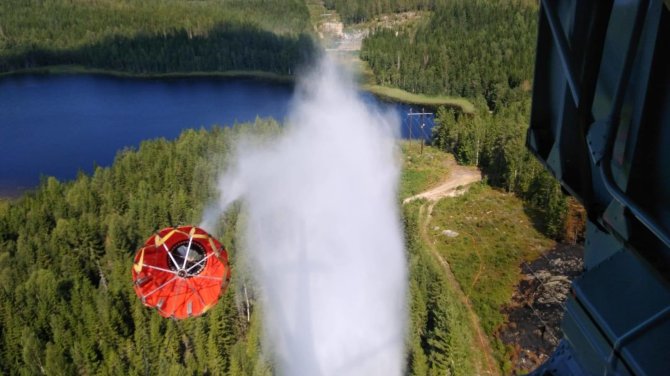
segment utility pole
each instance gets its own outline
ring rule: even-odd
[[[412,135],[412,125],[411,120],[413,115],[412,112],[412,108],[409,109],[408,118],[408,122],[409,140],[409,144],[411,147]]]
[[[414,116],[420,116],[420,129],[423,137],[421,137],[421,147],[420,152],[422,155],[424,143],[427,136],[424,129],[425,127],[425,117],[429,116],[433,117],[435,113],[429,112],[425,112],[425,108],[422,108],[421,112],[413,112],[411,107],[407,115],[408,117],[408,123],[409,133],[410,145],[411,147],[412,133],[412,120]]]
[[[421,144],[420,154],[422,155],[425,141],[425,134],[424,130],[425,124],[424,118],[425,110],[426,109],[422,108],[421,119],[421,123],[420,128],[422,133],[424,137],[422,137]]]

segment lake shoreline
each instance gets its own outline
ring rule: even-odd
[[[431,109],[435,109],[443,106],[458,110],[464,113],[471,114],[475,113],[474,105],[467,99],[458,97],[440,96],[430,96],[422,94],[416,94],[408,92],[398,88],[379,85],[361,84],[360,89],[372,94],[381,99],[409,105],[414,105]]]
[[[283,75],[270,72],[249,70],[219,71],[172,72],[164,73],[137,73],[87,67],[78,65],[56,65],[30,68],[0,73],[0,79],[16,76],[29,75],[97,75],[119,78],[152,80],[159,79],[213,78],[222,79],[249,79],[281,84],[294,85],[296,80],[295,76]],[[382,100],[400,104],[404,104],[434,109],[443,106],[449,107],[470,114],[474,113],[474,106],[465,98],[441,96],[432,96],[410,93],[397,88],[380,85],[372,85],[361,82],[358,86],[360,90],[371,94]]]
[[[3,136],[0,141],[4,154],[0,156],[0,164],[4,166],[0,179],[0,198],[14,198],[39,185],[38,176],[54,176],[63,181],[71,180],[77,171],[92,173],[92,166],[109,166],[119,151],[129,147],[139,147],[143,141],[160,137],[170,140],[178,137],[187,129],[209,128],[215,125],[224,127],[254,122],[257,117],[285,120],[295,91],[295,86],[261,79],[231,78],[203,78],[165,79],[117,78],[108,74],[73,74],[70,68],[57,74],[17,73],[0,80],[0,132]],[[429,139],[433,119],[426,119],[426,129],[421,128],[417,121],[410,122],[407,114],[416,106],[383,100],[367,92],[359,91],[362,100],[373,109],[396,113],[399,120],[398,138],[406,138],[412,136]]]
[[[282,75],[270,72],[260,71],[224,71],[220,72],[212,71],[179,72],[157,73],[136,73],[96,68],[92,68],[76,65],[56,65],[22,69],[0,73],[0,79],[8,77],[25,75],[98,75],[119,78],[144,79],[170,79],[193,78],[228,78],[233,79],[237,78],[254,79],[270,82],[293,84],[295,81],[294,76]]]

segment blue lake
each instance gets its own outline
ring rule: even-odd
[[[73,179],[79,171],[91,172],[94,165],[109,166],[119,150],[129,147],[137,147],[141,141],[161,137],[175,139],[184,129],[228,125],[252,121],[257,117],[273,117],[281,121],[286,117],[293,92],[292,85],[249,79],[191,78],[165,79],[131,79],[94,75],[19,75],[0,79],[0,196],[11,195],[37,185],[41,176],[54,176],[61,180]],[[397,111],[403,120],[401,134],[407,139],[411,123],[413,137],[430,135],[433,121],[427,120],[425,128],[421,131],[418,116],[408,123],[409,105],[384,103],[369,94],[360,94],[368,103]]]

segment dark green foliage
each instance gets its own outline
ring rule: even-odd
[[[565,230],[568,211],[568,204],[567,200],[555,178],[544,170],[530,184],[529,191],[525,192],[531,204],[538,209],[544,214],[546,230],[550,236],[561,239],[565,234]]]
[[[418,206],[412,204],[403,206],[406,245],[407,249],[410,274],[409,305],[410,318],[407,345],[408,358],[407,363],[409,375],[473,375],[473,358],[479,356],[471,352],[470,324],[465,308],[457,303],[458,299],[453,291],[454,287],[449,285],[442,271],[428,251],[423,248],[419,239]]]
[[[567,202],[558,183],[540,164],[525,147],[524,142],[528,121],[530,99],[520,102],[516,102],[493,113],[481,110],[474,116],[458,114],[452,110],[442,109],[437,113],[441,124],[433,130],[433,142],[437,146],[452,152],[460,163],[479,166],[485,173],[489,184],[503,188],[520,196],[534,209],[538,210],[543,221],[541,226],[548,236],[560,240],[564,233],[567,210]]]
[[[440,123],[433,131],[433,144],[453,153],[459,163],[479,166],[483,169],[490,184],[518,194],[539,210],[545,220],[543,225],[548,235],[559,239],[563,232],[567,205],[558,185],[526,149],[524,143],[530,110],[529,88],[532,74],[536,34],[537,5],[518,1],[462,1],[438,2],[428,21],[416,28],[380,29],[364,40],[361,56],[371,66],[378,84],[394,86],[416,93],[457,95],[472,98],[477,109],[474,115],[463,114],[447,109],[439,110],[437,116]]]
[[[49,177],[33,192],[14,202],[0,202],[0,374],[180,374],[217,375],[227,373],[233,365],[257,370],[268,365],[257,359],[258,353],[246,351],[243,358],[236,357],[237,348],[258,348],[259,323],[253,310],[251,324],[247,322],[246,312],[237,306],[235,296],[238,286],[235,278],[221,302],[202,318],[178,322],[164,319],[143,306],[133,291],[130,270],[134,252],[154,230],[174,224],[198,223],[204,204],[213,197],[213,182],[234,141],[244,133],[274,134],[280,128],[275,121],[258,120],[255,126],[186,131],[175,141],[158,140],[143,142],[138,151],[128,150],[120,152],[112,168],[97,168],[92,176],[81,175],[74,182],[62,183]],[[225,241],[235,236],[237,213],[231,213],[222,220],[220,238]],[[228,244],[235,274],[237,251]]]
[[[309,30],[309,15],[304,2],[296,0],[288,1],[215,1],[211,0],[192,2],[128,0],[74,3],[62,0],[33,3],[19,0],[8,0],[0,3],[0,72],[53,65],[81,65],[86,67],[142,74],[244,70],[257,70],[289,75],[314,55],[316,48],[311,38],[306,34]]]
[[[516,94],[507,92],[521,86],[525,80],[530,80],[533,68],[537,10],[535,6],[530,6],[517,1],[463,1],[457,0],[440,3],[427,21],[416,29],[412,28],[397,30],[381,28],[364,40],[360,57],[368,63],[379,84],[398,87],[413,93],[443,94],[473,98],[483,96],[492,110],[503,102],[507,102]]]

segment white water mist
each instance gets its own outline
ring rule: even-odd
[[[260,147],[252,142],[241,142],[232,164],[219,180],[220,197],[216,210],[209,210],[203,224],[206,228],[237,199],[242,199],[247,216],[246,241],[254,275],[261,289],[266,338],[280,374],[289,375],[401,375],[405,360],[404,343],[406,319],[406,262],[396,197],[399,169],[396,153],[395,134],[400,128],[398,115],[380,112],[359,98],[350,76],[339,70],[334,63],[325,60],[312,73],[304,77],[298,85],[285,132],[274,142]]]

